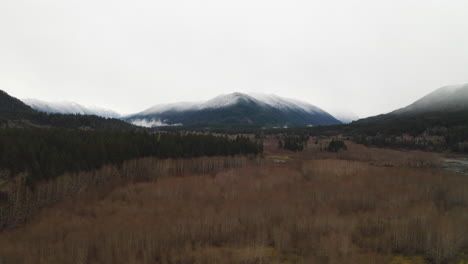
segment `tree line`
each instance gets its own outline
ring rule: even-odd
[[[105,130],[143,130],[139,128],[131,124],[121,120],[112,118],[105,118],[94,115],[66,114],[57,114],[38,112],[0,112],[0,128],[11,128],[22,127],[26,128],[35,127],[48,127],[72,129],[82,129]]]
[[[350,125],[353,129],[351,135],[352,140],[358,143],[383,147],[399,147],[413,149],[420,149],[434,151],[443,151],[468,152],[468,111],[449,112],[438,112],[409,115],[385,115],[361,120]]]
[[[218,136],[187,133],[150,133],[142,131],[90,131],[59,129],[1,129],[0,134],[0,168],[8,170],[12,176],[22,172],[27,173],[27,183],[31,185],[38,181],[50,179],[66,172],[71,172],[95,169],[107,164],[121,164],[126,160],[143,157],[155,157],[163,159],[170,158],[189,158],[207,156],[256,155],[263,153],[263,143],[241,136],[231,139],[225,136]]]

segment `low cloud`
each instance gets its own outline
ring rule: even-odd
[[[183,125],[181,123],[171,124],[166,123],[163,121],[159,119],[154,119],[150,120],[144,119],[135,119],[137,120],[133,120],[130,122],[134,125],[145,127],[152,127],[171,126],[179,126]]]

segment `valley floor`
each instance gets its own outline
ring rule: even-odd
[[[327,144],[327,140],[310,140],[307,149],[302,152],[291,152],[277,149],[277,139],[265,140],[265,162],[258,166],[250,165],[214,173],[191,173],[180,176],[162,177],[154,181],[134,181],[108,188],[90,190],[45,209],[25,226],[0,233],[0,263],[158,263],[162,264],[229,263],[288,263],[425,264],[468,264],[468,176],[444,170],[440,154],[413,151],[409,152],[369,148],[348,142],[348,151],[333,153],[321,151]]]

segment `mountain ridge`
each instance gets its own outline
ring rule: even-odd
[[[108,118],[120,118],[121,116],[120,114],[112,110],[101,107],[85,106],[75,102],[62,101],[60,102],[50,102],[32,98],[26,98],[21,100],[32,108],[40,112],[52,113],[69,114],[94,115],[103,117]]]
[[[223,94],[206,101],[198,102],[186,102],[156,105],[138,113],[124,117],[124,119],[134,124],[155,126],[168,125],[186,125],[190,126],[197,125],[248,125],[271,126],[297,126],[338,124],[342,123],[328,113],[316,106],[297,100],[284,98],[271,94],[267,95],[263,94],[251,94],[235,92],[236,93]]]
[[[133,130],[137,128],[133,125],[118,119],[100,117],[95,115],[60,114],[46,113],[35,110],[20,100],[10,95],[4,91],[0,90],[0,128],[59,128],[92,130],[96,129],[107,130]]]
[[[32,113],[36,111],[30,107],[22,102],[22,101],[16,98],[9,95],[9,94],[2,90],[0,90],[0,112],[21,112]]]
[[[455,85],[445,86],[438,89],[422,97],[411,104],[405,107],[396,110],[390,113],[395,114],[402,114],[415,113],[432,112],[439,111],[450,112],[455,111],[468,110],[468,84],[464,84],[460,85]]]

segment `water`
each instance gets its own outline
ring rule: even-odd
[[[444,164],[444,168],[447,170],[454,172],[460,173],[468,175],[468,158],[466,157],[461,157],[459,158],[443,158],[442,160]]]

